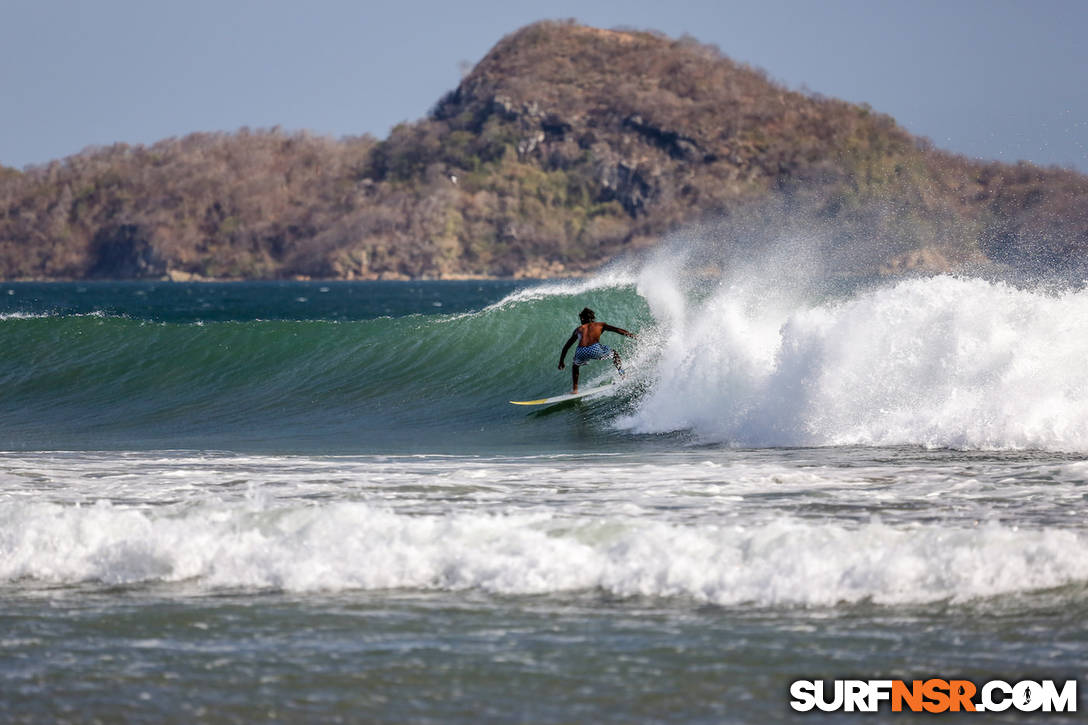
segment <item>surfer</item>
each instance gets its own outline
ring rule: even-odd
[[[602,322],[595,322],[595,312],[587,307],[579,313],[580,325],[574,331],[563,347],[558,366],[560,370],[565,369],[565,357],[570,347],[577,341],[578,343],[572,362],[572,393],[578,393],[579,367],[591,360],[605,359],[611,355],[613,363],[622,378],[625,375],[618,352],[613,350],[599,342],[601,336],[604,331],[615,332],[631,338],[638,337],[634,333]]]

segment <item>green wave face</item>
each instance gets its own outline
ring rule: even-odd
[[[285,320],[198,322],[157,322],[105,315],[9,316],[0,320],[0,379],[0,446],[9,449],[188,448],[345,452],[486,452],[568,446],[602,438],[615,439],[607,420],[617,401],[582,406],[553,415],[535,415],[507,404],[510,399],[559,394],[569,388],[568,372],[556,370],[559,350],[577,323],[577,312],[585,305],[595,306],[602,320],[633,328],[648,312],[632,288],[608,288],[580,294],[555,287],[543,292],[522,291],[480,311],[457,314],[423,314],[341,322]],[[602,362],[586,375],[589,380],[612,369]]]
[[[917,446],[991,450],[1088,451],[1088,393],[1083,362],[1088,353],[1088,295],[1082,287],[1058,292],[972,278],[937,276],[833,288],[805,283],[806,268],[793,262],[766,270],[734,265],[717,277],[682,267],[668,255],[626,278],[604,274],[584,282],[536,284],[491,296],[499,302],[467,305],[446,287],[444,300],[416,299],[414,313],[377,316],[352,303],[322,319],[289,315],[304,294],[274,305],[275,287],[253,293],[273,314],[263,321],[221,310],[218,319],[192,321],[194,313],[140,316],[138,308],[75,313],[34,308],[0,312],[0,450],[187,449],[283,452],[513,454],[602,452],[688,443],[756,448],[832,446]],[[570,375],[555,365],[583,305],[595,308],[599,319],[640,333],[636,341],[609,333],[603,340],[622,352],[629,375],[616,394],[538,410],[512,406],[508,401],[547,397],[569,391]],[[369,296],[370,310],[389,308],[388,288],[363,284],[340,291]],[[583,369],[582,386],[600,385],[615,374],[606,360]]]

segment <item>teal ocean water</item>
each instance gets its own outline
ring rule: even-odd
[[[664,256],[584,280],[554,282],[0,283],[0,722],[770,722],[811,719],[789,710],[789,683],[796,679],[1077,679],[1084,690],[1088,653],[1088,293],[948,276],[833,286],[739,269],[726,273]],[[556,368],[560,349],[587,304],[604,320],[640,333],[638,341],[606,336],[623,354],[629,374],[612,395],[530,411],[507,401],[565,393],[570,376]],[[583,372],[583,386],[610,380],[612,367],[602,362]],[[908,722],[925,718],[887,712],[869,719]],[[987,721],[1032,720],[1012,709]]]

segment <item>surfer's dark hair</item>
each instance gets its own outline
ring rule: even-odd
[[[595,315],[594,311],[587,307],[579,313],[579,317],[581,322],[586,323],[595,320]]]

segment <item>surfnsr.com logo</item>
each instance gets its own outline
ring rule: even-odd
[[[900,680],[797,680],[790,685],[791,705],[794,711],[807,712],[815,709],[826,712],[876,712],[886,705],[894,712],[922,712],[933,713],[956,712],[1002,712],[1011,709],[1022,712],[1077,712],[1077,680],[1067,680],[1060,684],[1052,680],[1025,680],[1013,683],[993,679],[979,687],[969,680],[934,679],[906,681]]]

